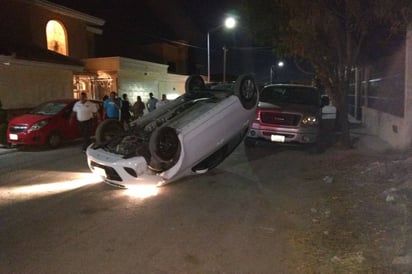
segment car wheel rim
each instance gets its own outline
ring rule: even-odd
[[[56,134],[52,134],[54,135],[50,136],[49,143],[51,147],[57,147],[60,143],[60,136]]]
[[[246,100],[251,100],[253,97],[255,92],[255,88],[254,84],[252,80],[249,79],[245,81],[242,87],[242,91],[241,92]]]
[[[161,156],[164,160],[168,160],[173,158],[178,148],[178,141],[175,134],[171,132],[168,132],[160,137],[157,147],[160,158]]]

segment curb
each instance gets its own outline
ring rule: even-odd
[[[0,145],[0,155],[3,155],[15,152],[17,151],[17,148],[12,148],[12,147],[10,148],[3,146]]]

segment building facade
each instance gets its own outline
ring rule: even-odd
[[[0,0],[0,98],[10,117],[20,114],[44,101],[59,98],[78,98],[81,92],[86,92],[89,98],[101,99],[112,91],[122,94],[128,94],[131,102],[135,101],[138,94],[144,100],[148,98],[148,93],[152,92],[159,97],[164,93],[171,99],[184,92],[184,83],[187,76],[168,73],[169,66],[173,65],[175,70],[184,71],[184,57],[186,53],[178,49],[173,49],[156,46],[151,53],[160,55],[161,59],[172,64],[160,64],[119,57],[96,58],[95,53],[95,35],[102,35],[105,20],[59,5],[43,0]]]
[[[81,60],[94,55],[94,36],[102,33],[101,27],[105,24],[104,20],[42,0],[0,0],[0,99],[3,103],[3,107],[9,110],[11,116],[49,99],[73,97],[73,72],[83,72],[84,66]]]
[[[185,92],[185,82],[188,76],[184,75],[172,74],[168,73],[168,65],[160,64],[144,61],[121,57],[104,57],[100,58],[92,58],[84,59],[86,73],[76,75],[79,79],[90,91],[95,98],[103,98],[104,95],[108,95],[112,91],[117,92],[119,96],[127,93],[129,100],[132,104],[137,100],[137,96],[140,96],[145,103],[149,98],[149,93],[152,92],[156,98],[160,98],[162,94],[166,94],[169,99],[173,99]]]

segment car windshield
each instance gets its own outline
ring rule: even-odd
[[[315,88],[307,87],[283,86],[268,86],[263,89],[261,93],[260,100],[261,102],[276,103],[296,104],[309,105],[314,105],[318,106],[320,103],[320,95],[319,91]]]
[[[31,111],[30,110],[30,114],[47,115],[54,115],[61,111],[67,104],[68,103],[62,102],[47,102],[38,106]]]

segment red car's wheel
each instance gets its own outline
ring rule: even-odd
[[[53,149],[57,148],[61,145],[62,139],[62,137],[60,133],[56,131],[54,131],[48,136],[47,143],[48,146]]]

